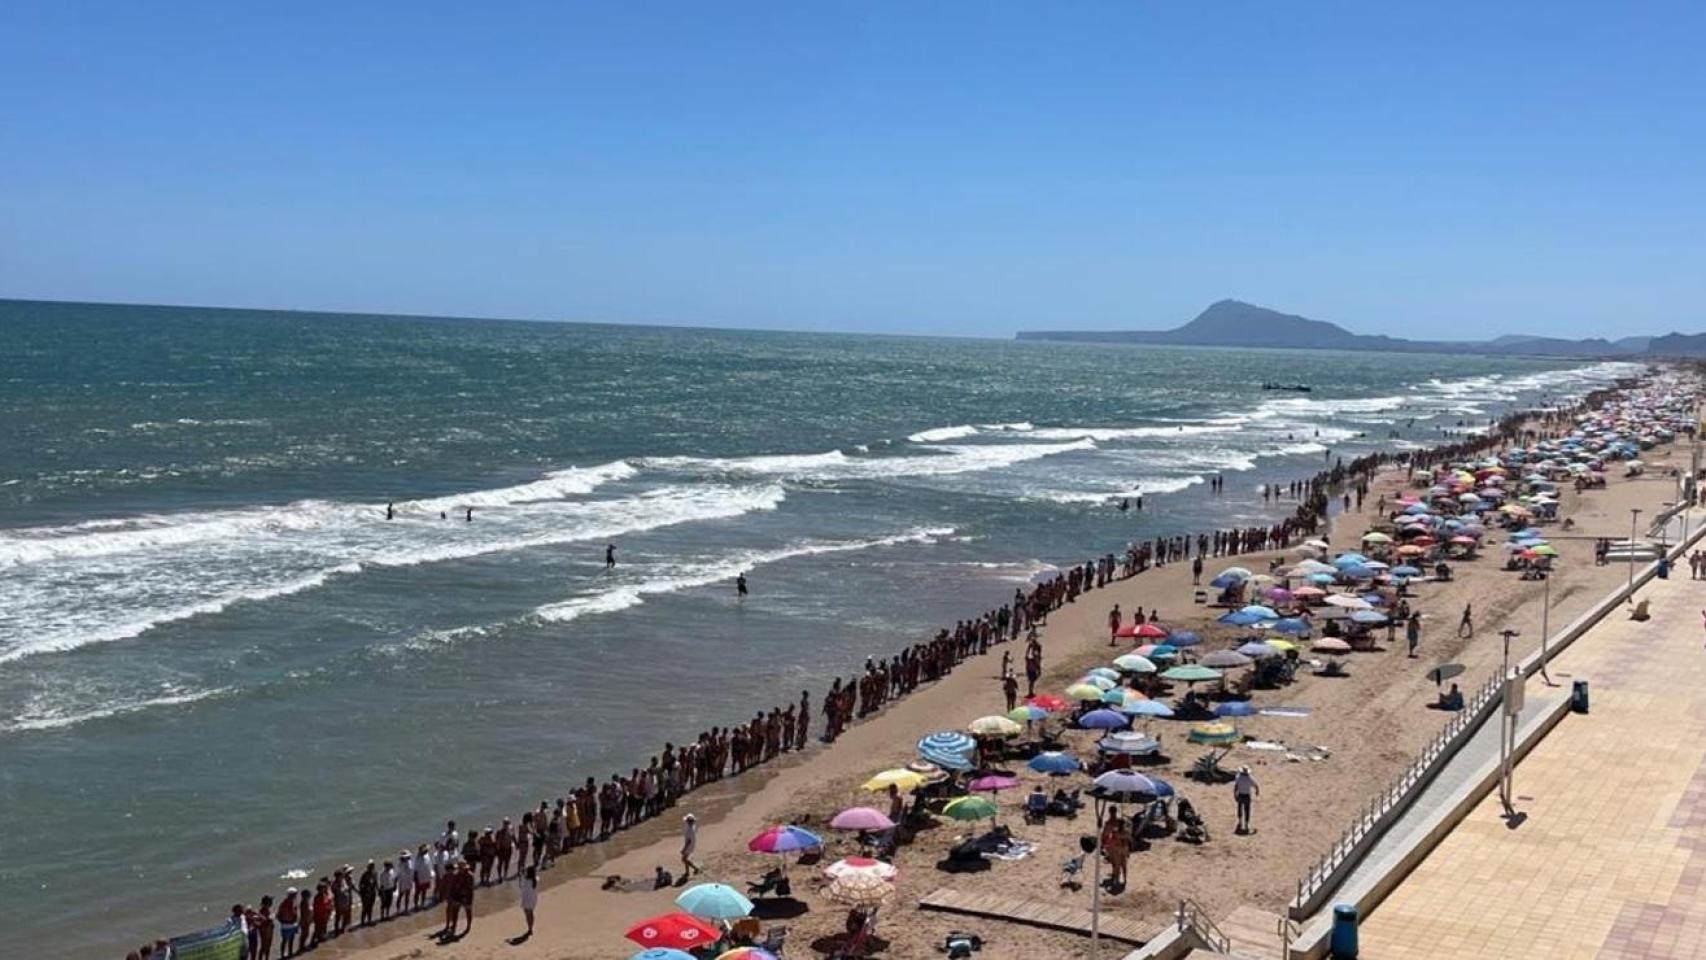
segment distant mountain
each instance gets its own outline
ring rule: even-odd
[[[1646,351],[1657,356],[1670,356],[1693,357],[1706,356],[1706,334],[1692,334],[1671,333],[1667,335],[1651,338]]]
[[[1232,299],[1223,299],[1212,304],[1184,326],[1162,331],[1023,331],[1017,339],[1211,346],[1461,353],[1541,356],[1624,357],[1659,351],[1659,342],[1670,338],[1627,337],[1613,342],[1600,338],[1578,340],[1509,334],[1489,341],[1427,341],[1353,333],[1335,324],[1286,313]],[[1706,354],[1706,335],[1694,338],[1671,335],[1684,340],[1699,339],[1698,354]]]

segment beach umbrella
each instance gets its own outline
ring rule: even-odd
[[[870,875],[886,881],[894,880],[900,871],[893,864],[866,857],[854,856],[837,860],[823,870],[824,875],[833,880],[856,875]]]
[[[1147,644],[1137,648],[1134,652],[1141,656],[1151,660],[1160,659],[1171,659],[1177,657],[1177,648],[1169,644]]]
[[[1372,579],[1379,573],[1376,568],[1363,564],[1341,567],[1341,575],[1353,580],[1363,580]]]
[[[1292,591],[1283,587],[1273,587],[1264,591],[1264,596],[1271,601],[1275,603],[1285,603],[1293,599],[1294,595]]]
[[[1212,709],[1215,716],[1225,718],[1245,717],[1259,714],[1259,709],[1247,701],[1229,701],[1217,705]]]
[[[1283,653],[1294,651],[1299,649],[1299,645],[1287,639],[1277,637],[1271,637],[1264,641],[1267,645]]]
[[[1165,704],[1152,700],[1141,700],[1137,701],[1129,701],[1121,705],[1120,712],[1131,716],[1169,718],[1174,715],[1173,710]]]
[[[1100,698],[1100,694],[1115,688],[1119,685],[1117,680],[1098,675],[1091,674],[1080,678],[1080,685],[1085,685],[1093,687],[1098,691],[1098,701]]]
[[[1135,630],[1135,637],[1158,640],[1167,638],[1169,634],[1167,630],[1151,622],[1138,625]]]
[[[1209,585],[1214,588],[1224,590],[1244,582],[1247,577],[1231,577],[1224,573],[1214,577],[1210,580]]]
[[[1220,671],[1204,666],[1192,664],[1187,664],[1171,668],[1160,675],[1162,679],[1192,683],[1220,679],[1221,675]]]
[[[714,960],[778,960],[775,954],[760,947],[747,945],[748,946],[739,946],[718,955]]]
[[[1465,668],[1462,664],[1450,663],[1445,663],[1430,669],[1426,675],[1428,679],[1433,680],[1438,687],[1445,681],[1456,677],[1465,672]]]
[[[785,853],[818,848],[822,847],[822,840],[815,834],[802,828],[790,825],[779,825],[767,829],[749,840],[748,847],[750,851],[762,853]]]
[[[975,740],[969,735],[955,731],[941,731],[922,738],[917,744],[917,750],[922,754],[938,754],[968,756],[974,752],[977,746]]]
[[[699,960],[695,956],[684,951],[671,948],[649,948],[631,955],[630,960]]]
[[[1030,705],[1035,706],[1052,713],[1065,711],[1071,708],[1071,703],[1067,700],[1060,697],[1044,694],[1046,695],[1034,695],[1026,698],[1025,702]]]
[[[1157,798],[1158,791],[1154,782],[1143,774],[1129,770],[1112,770],[1096,777],[1089,792],[1092,796],[1102,800],[1117,803],[1127,803],[1146,802]]]
[[[1308,600],[1322,597],[1326,595],[1326,591],[1314,586],[1304,586],[1293,589],[1292,593],[1295,598]]]
[[[1216,577],[1231,577],[1238,581],[1246,580],[1253,576],[1252,570],[1239,566],[1232,566],[1223,569]]]
[[[992,715],[979,718],[973,721],[967,728],[975,735],[986,737],[1002,737],[1015,736],[1023,732],[1023,727],[1018,723],[1006,717]]]
[[[1398,552],[1401,556],[1408,557],[1420,556],[1426,552],[1424,547],[1418,544],[1412,543],[1399,548]]]
[[[1200,636],[1196,632],[1188,630],[1173,630],[1168,637],[1167,644],[1176,648],[1184,648],[1194,646],[1201,642]]]
[[[1251,626],[1269,618],[1256,614],[1246,613],[1243,609],[1225,614],[1217,618],[1218,623],[1234,626]]]
[[[927,781],[925,776],[912,770],[902,769],[891,769],[880,772],[864,783],[862,788],[867,791],[877,792],[884,791],[892,784],[902,791],[909,791]]]
[[[1386,615],[1378,611],[1370,610],[1359,610],[1352,613],[1350,618],[1354,623],[1373,625],[1386,623],[1388,619]]]
[[[1371,560],[1361,566],[1374,571],[1385,571],[1389,569],[1389,565],[1381,561]]]
[[[984,797],[960,797],[950,802],[941,810],[944,816],[957,821],[972,821],[996,817],[998,811],[996,805]]]
[[[1115,667],[1125,672],[1143,674],[1156,672],[1156,667],[1154,663],[1146,658],[1135,654],[1128,654],[1116,658],[1113,662]]]
[[[716,942],[721,936],[721,932],[711,924],[687,913],[675,912],[642,920],[627,931],[624,937],[644,947],[662,947],[686,950],[703,947]]]
[[[1242,655],[1254,659],[1262,659],[1280,655],[1280,650],[1270,643],[1259,641],[1250,641],[1237,648],[1237,652]]]
[[[1020,786],[1020,781],[1014,777],[1002,775],[989,775],[974,780],[968,785],[968,789],[974,792],[988,792],[993,793],[1005,789],[1012,789]]]
[[[701,883],[687,889],[676,898],[675,904],[686,912],[700,918],[713,921],[738,919],[747,916],[752,912],[754,905],[748,898],[733,888],[721,883]]]
[[[1205,667],[1224,669],[1232,669],[1246,667],[1253,663],[1251,658],[1233,650],[1217,650],[1209,653],[1200,659],[1200,664]]]
[[[1117,707],[1121,705],[1129,698],[1134,695],[1141,697],[1136,691],[1122,688],[1118,688],[1104,692],[1101,703],[1111,707]]]
[[[1077,719],[1077,726],[1086,729],[1120,729],[1126,727],[1129,722],[1126,716],[1114,711],[1105,709],[1096,709]]]
[[[1259,620],[1272,620],[1280,618],[1278,612],[1266,605],[1251,604],[1241,608],[1238,613],[1255,617]]]
[[[1104,691],[1095,685],[1084,683],[1079,683],[1068,687],[1065,692],[1067,697],[1073,700],[1083,702],[1099,702]]]
[[[1336,572],[1336,568],[1328,564],[1314,560],[1308,560],[1293,566],[1290,570],[1291,575],[1307,575],[1319,573],[1331,574]]]
[[[1056,751],[1045,751],[1034,756],[1028,763],[1029,768],[1036,772],[1050,774],[1066,774],[1075,772],[1081,768],[1080,762],[1074,757],[1067,753]]]
[[[1351,610],[1364,610],[1371,609],[1371,604],[1359,597],[1346,594],[1334,594],[1325,598],[1325,603],[1338,607]]]
[[[1274,623],[1269,629],[1276,633],[1294,636],[1306,636],[1310,631],[1309,623],[1299,618],[1282,618]]]
[[[1128,624],[1124,624],[1117,628],[1114,633],[1115,638],[1131,639],[1137,636],[1137,626],[1134,622]]]
[[[1558,552],[1554,546],[1543,543],[1530,549],[1539,556],[1548,557],[1554,557],[1558,556]]]
[[[1243,739],[1237,728],[1227,723],[1219,721],[1193,726],[1188,735],[1190,742],[1209,745],[1232,745]]]
[[[1021,724],[1039,721],[1044,719],[1049,715],[1047,711],[1034,705],[1025,704],[1017,707],[1006,715],[1008,719]]]
[[[1336,568],[1340,568],[1351,565],[1358,565],[1366,563],[1370,559],[1361,553],[1353,552],[1345,552],[1334,558],[1331,562],[1332,566]]]
[[[1406,564],[1392,568],[1389,572],[1389,574],[1396,577],[1411,578],[1423,575],[1422,569]]]
[[[1340,639],[1327,637],[1316,640],[1311,646],[1312,651],[1333,654],[1343,654],[1350,653],[1352,649],[1348,643]]]
[[[1087,671],[1085,675],[1086,679],[1093,677],[1098,677],[1109,681],[1118,682],[1121,676],[1119,671],[1110,667],[1096,667]]]
[[[1320,586],[1326,586],[1332,584],[1336,578],[1334,574],[1322,573],[1315,573],[1308,576],[1308,580],[1313,584]]]
[[[1389,535],[1378,531],[1371,531],[1362,537],[1363,543],[1381,544],[1390,543],[1392,539]]]
[[[935,753],[920,753],[921,757],[939,768],[956,772],[963,772],[971,770],[973,766],[971,759],[967,756],[959,754]]]
[[[855,875],[835,879],[824,892],[829,898],[844,905],[868,909],[884,902],[894,895],[894,885],[879,877],[868,875]]]
[[[839,830],[857,830],[876,831],[892,829],[896,825],[885,813],[869,807],[852,807],[838,813],[830,822],[831,828]]]
[[[1160,741],[1145,733],[1134,731],[1116,731],[1106,735],[1097,742],[1098,751],[1106,754],[1145,755],[1160,753]]]
[[[1325,540],[1317,539],[1313,539],[1304,541],[1304,545],[1319,550],[1325,551],[1331,549],[1330,545]]]

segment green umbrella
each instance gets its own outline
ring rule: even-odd
[[[1189,683],[1220,679],[1222,675],[1219,670],[1195,664],[1186,664],[1171,668],[1160,674],[1160,678],[1171,681],[1181,681]]]
[[[947,804],[941,813],[951,819],[961,821],[972,821],[995,817],[998,813],[995,804],[983,797],[969,796],[956,799]]]

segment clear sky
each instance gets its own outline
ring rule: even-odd
[[[1373,332],[1418,336],[1537,333],[1581,335],[1706,329],[1706,3],[1493,3],[786,3],[82,2],[0,0],[0,296],[791,328],[1001,335],[1023,328],[1163,328],[1227,295]]]

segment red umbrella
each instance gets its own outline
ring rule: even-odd
[[[722,936],[716,927],[694,916],[679,911],[643,920],[627,931],[626,938],[644,947],[650,948],[659,947],[686,950],[699,948],[715,942]]]
[[[1169,635],[1167,631],[1153,623],[1144,623],[1136,628],[1134,636],[1147,639],[1164,639]]]
[[[1062,712],[1072,709],[1073,705],[1068,701],[1058,696],[1046,695],[1037,695],[1026,698],[1026,703],[1050,712]]]
[[[1133,638],[1138,636],[1136,624],[1124,624],[1116,629],[1114,636],[1118,638]]]

